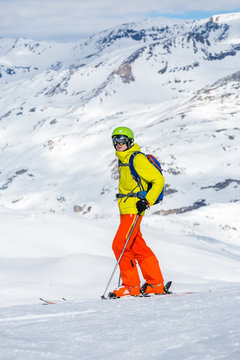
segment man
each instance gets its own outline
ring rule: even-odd
[[[138,214],[140,215],[119,264],[122,282],[123,285],[113,291],[114,296],[119,297],[127,295],[137,296],[141,293],[145,293],[164,294],[164,282],[157,258],[152,251],[146,244],[142,236],[140,229],[140,224],[145,210],[155,203],[164,186],[164,179],[160,172],[152,165],[144,154],[137,154],[134,158],[134,167],[140,177],[143,188],[147,190],[149,182],[153,185],[143,200],[136,197],[136,193],[142,190],[132,176],[129,167],[129,160],[131,155],[135,152],[140,150],[139,146],[134,141],[134,135],[131,129],[124,127],[117,127],[112,134],[112,139],[119,162],[119,194],[117,194],[120,213],[120,224],[114,239],[112,246],[116,259],[119,258]],[[145,281],[144,285],[140,288],[140,280],[136,263],[138,263]]]

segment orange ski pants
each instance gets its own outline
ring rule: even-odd
[[[157,258],[152,251],[146,244],[142,236],[140,229],[140,225],[142,218],[140,215],[133,231],[119,264],[122,281],[123,285],[134,287],[140,285],[140,280],[136,262],[137,260],[143,276],[146,282],[150,284],[159,284],[163,283],[163,278]],[[112,246],[116,259],[118,259],[123,249],[129,234],[136,219],[137,214],[128,214],[124,215],[120,214],[120,224],[114,239]]]

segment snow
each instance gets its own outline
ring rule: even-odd
[[[240,306],[239,285],[232,288],[202,293],[170,298],[158,297],[145,299],[141,298],[114,300],[67,301],[56,305],[44,305],[38,304],[26,306],[14,306],[10,308],[1,308],[0,330],[2,334],[0,340],[1,354],[5,360],[40,359],[109,359],[131,359],[136,357],[140,359],[154,359],[167,358],[171,360],[180,359],[239,359],[240,332],[239,326]]]
[[[116,215],[109,218],[89,219],[79,215],[72,216],[55,214],[33,213],[26,211],[1,209],[0,240],[1,253],[0,270],[1,291],[0,296],[0,337],[1,355],[4,360],[40,359],[100,359],[113,357],[117,359],[137,357],[141,359],[158,359],[164,357],[171,359],[238,359],[240,354],[239,340],[240,288],[239,204],[219,204],[180,215],[159,216],[149,213],[143,221],[142,230],[144,237],[159,259],[165,280],[173,280],[172,291],[179,293],[186,291],[194,291],[195,293],[178,297],[125,298],[118,300],[101,300],[102,296],[115,264],[111,244],[119,220]],[[57,301],[57,305],[45,305],[40,301],[39,297]],[[117,285],[119,272],[117,271],[108,290],[113,290]],[[63,296],[68,301],[60,301]]]
[[[208,33],[207,20],[162,24],[157,19],[139,24],[127,24],[93,36],[83,44],[60,44],[40,42],[24,39],[0,39],[1,92],[0,103],[0,249],[0,332],[1,360],[50,359],[132,359],[236,359],[240,359],[239,324],[240,277],[239,176],[239,84],[237,72],[239,68],[239,14],[214,17],[216,27]],[[117,191],[117,164],[111,142],[112,129],[120,124],[134,129],[136,139],[144,152],[155,154],[163,165],[167,191],[163,203],[146,212],[142,224],[143,235],[159,260],[165,281],[173,280],[172,291],[178,293],[193,291],[191,295],[171,297],[139,298],[126,298],[119,300],[105,300],[101,299],[115,264],[111,244],[119,222],[118,210],[114,196]],[[135,80],[124,83],[116,71],[139,51],[139,55],[131,63],[131,70]],[[128,36],[128,29],[135,31],[146,30],[144,39],[136,40]],[[107,291],[113,290],[118,284],[118,270]],[[39,297],[57,301],[57,305],[43,305]],[[204,37],[187,41],[194,31]],[[205,205],[191,212],[191,206],[197,203]],[[219,55],[219,59],[208,60],[208,54]],[[113,37],[127,33],[120,39]],[[158,72],[166,67],[166,72]]]

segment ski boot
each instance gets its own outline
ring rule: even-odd
[[[142,286],[140,291],[143,296],[147,296],[151,294],[160,295],[168,294],[172,293],[169,290],[169,289],[172,283],[170,280],[164,287],[164,285],[163,283],[155,285],[146,283]]]
[[[125,285],[123,285],[119,287],[112,292],[111,291],[108,295],[109,298],[118,298],[129,295],[132,296],[139,296],[140,294],[140,286],[132,287]]]

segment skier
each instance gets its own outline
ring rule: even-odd
[[[157,258],[152,251],[146,244],[142,236],[140,229],[140,224],[145,210],[153,205],[163,188],[164,184],[164,178],[156,168],[149,161],[144,154],[137,154],[134,159],[134,166],[141,179],[144,189],[147,190],[148,182],[152,183],[152,187],[148,192],[145,199],[140,199],[135,195],[139,190],[139,186],[132,176],[129,167],[129,158],[135,152],[140,150],[138,144],[134,143],[134,135],[131,129],[124,127],[117,127],[112,134],[112,139],[119,162],[119,194],[116,195],[120,212],[120,224],[114,239],[112,246],[116,259],[118,259],[123,249],[129,234],[138,214],[140,215],[119,264],[122,282],[122,285],[113,291],[114,296],[119,297],[127,295],[137,296],[141,293],[150,294],[150,293],[159,294],[164,294],[164,281]],[[145,281],[144,285],[140,288],[140,280],[136,262],[138,263]]]

